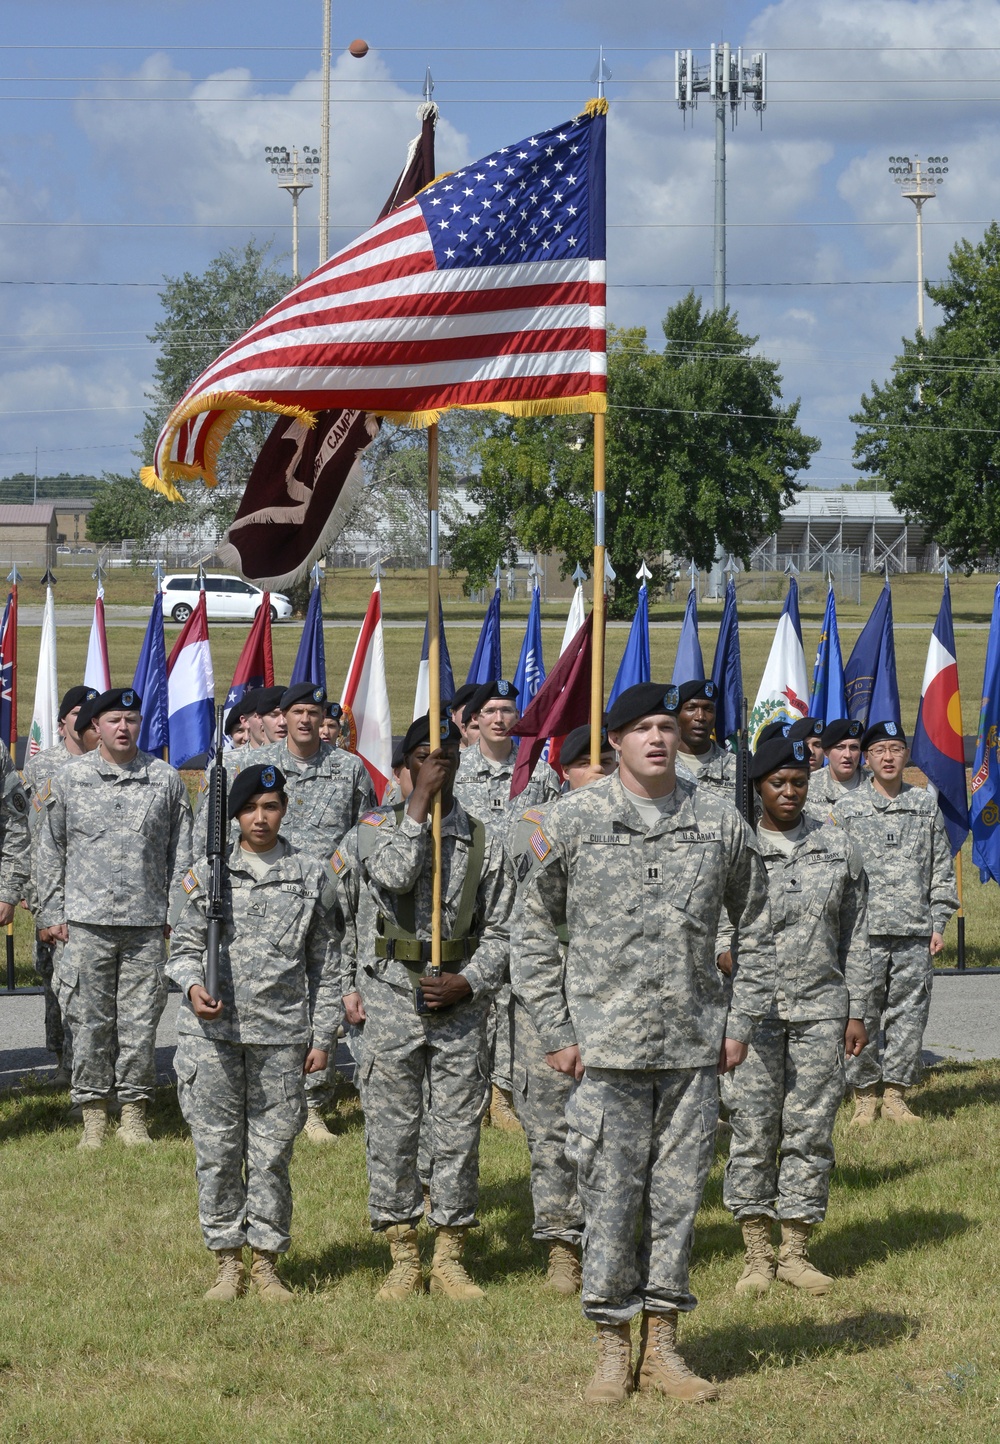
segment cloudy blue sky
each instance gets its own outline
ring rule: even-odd
[[[742,112],[729,140],[729,300],[763,351],[781,362],[787,397],[802,396],[802,424],[824,443],[807,479],[826,486],[853,479],[849,414],[872,377],[881,379],[916,317],[913,211],[887,176],[890,153],[949,154],[948,182],[926,211],[926,271],[940,277],[950,249],[962,235],[976,239],[1000,208],[1000,174],[995,163],[1000,76],[1000,8],[991,0],[790,0],[765,5],[707,0],[508,0],[501,6],[477,0],[334,0],[332,248],[344,244],[374,216],[401,161],[428,64],[441,112],[438,167],[449,168],[574,114],[593,91],[589,78],[603,43],[609,66],[609,320],[646,326],[656,341],[666,307],[691,286],[712,298],[713,122],[706,105],[685,125],[673,101],[674,48],[691,46],[701,60],[717,39],[768,52],[769,96],[763,123]],[[256,235],[288,257],[290,205],[263,163],[265,144],[319,144],[319,52],[322,0],[32,0],[5,6],[0,107],[0,476],[38,464],[41,473],[129,469],[153,358],[146,334],[159,316],[156,285],[164,275],[201,271],[220,250]],[[303,270],[316,262],[317,189],[303,198]],[[345,52],[356,35],[372,46],[361,63]]]

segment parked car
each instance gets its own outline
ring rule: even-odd
[[[261,589],[237,576],[224,574],[205,574],[205,585],[207,614],[210,621],[252,620],[259,610],[264,594]],[[198,602],[199,582],[197,574],[173,574],[164,577],[161,588],[164,610],[174,621],[183,624],[190,616]],[[292,606],[287,597],[279,593],[270,593],[270,613],[272,621],[288,618],[292,613]]]

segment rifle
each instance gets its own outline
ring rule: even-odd
[[[225,875],[225,854],[228,843],[227,776],[224,764],[224,707],[220,705],[217,709],[215,750],[209,774],[208,797],[207,849],[206,854],[209,866],[207,916],[208,925],[205,979],[205,987],[212,1000],[219,998],[219,958],[222,924],[224,917],[223,887]]]
[[[754,795],[750,775],[750,763],[751,757],[749,745],[748,714],[748,704],[745,696],[742,705],[742,725],[738,735],[735,795],[735,804],[741,815],[751,828],[755,827],[756,819],[756,811]]]

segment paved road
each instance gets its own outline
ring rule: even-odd
[[[945,1060],[972,1061],[1000,1058],[1000,973],[943,975],[936,978],[928,1027],[925,1037],[925,1061],[931,1065]],[[44,1050],[43,1001],[40,995],[0,995],[0,1088],[11,1086],[30,1071],[44,1077],[54,1069],[54,1059]],[[177,994],[171,994],[157,1035],[157,1072],[161,1082],[173,1081],[173,1053],[176,1042],[176,1015],[180,1000]],[[346,1071],[353,1072],[346,1049],[340,1048],[337,1063]]]

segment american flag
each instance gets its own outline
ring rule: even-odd
[[[150,486],[201,475],[212,483],[210,429],[227,426],[232,412],[250,407],[299,416],[344,406],[423,425],[450,407],[490,408],[520,414],[604,410],[606,388],[605,293],[605,118],[597,101],[572,122],[528,137],[442,178],[382,220],[302,282],[202,373],[175,408],[159,436],[153,465],[142,477]]]

